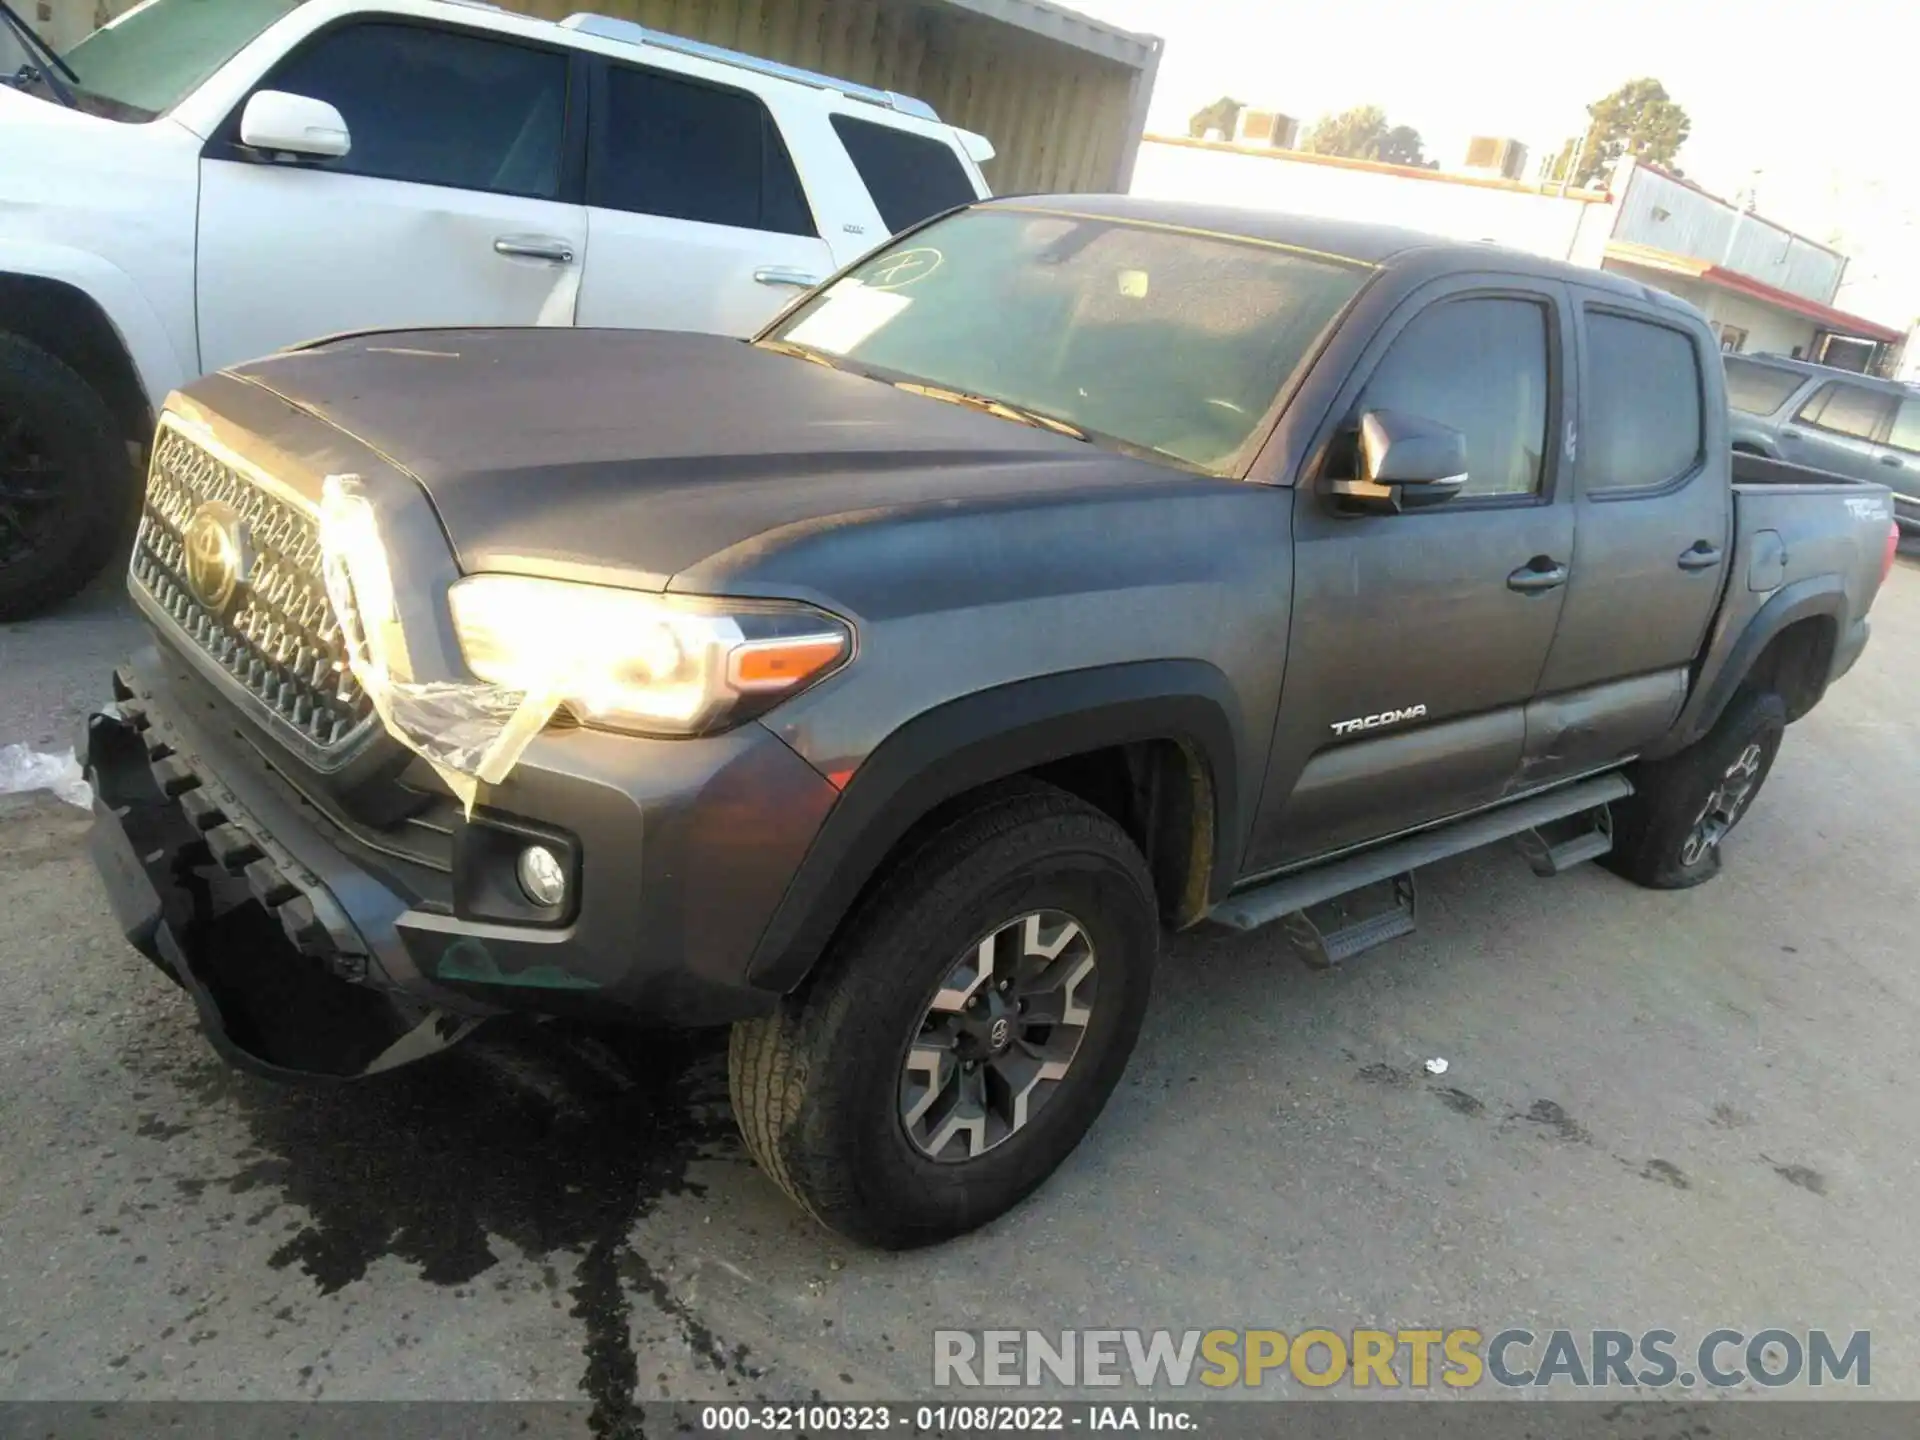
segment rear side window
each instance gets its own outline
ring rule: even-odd
[[[1803,405],[1796,418],[1818,428],[1854,438],[1870,440],[1875,437],[1892,407],[1893,396],[1844,383],[1832,383],[1822,387]]]
[[[1588,493],[1661,487],[1694,469],[1702,454],[1702,379],[1697,346],[1687,333],[1666,326],[1590,309],[1587,313],[1586,415],[1580,447],[1581,482]]]
[[[1548,393],[1548,329],[1545,305],[1533,301],[1504,298],[1473,298],[1439,302],[1420,313],[1399,333],[1367,384],[1359,408],[1399,411],[1455,428],[1465,436],[1470,475],[1462,493],[1469,496],[1511,496],[1537,493],[1541,487]]]
[[[564,55],[450,30],[370,22],[334,29],[313,40],[274,72],[267,87],[327,101],[339,110],[350,131],[351,151],[318,167],[340,173],[549,199],[559,192],[567,96],[568,62]]]
[[[896,128],[836,113],[830,119],[890,232],[895,234],[933,215],[976,200],[976,191],[957,155],[944,143]]]
[[[1910,452],[1920,453],[1920,397],[1901,399],[1888,442],[1894,447]]]
[[[704,84],[644,68],[609,67],[604,120],[597,137],[588,179],[588,204],[597,207],[783,234],[814,236],[818,233],[793,163],[771,113],[758,97],[743,91]]]
[[[1804,381],[1804,374],[1740,360],[1729,359],[1725,362],[1726,382],[1729,404],[1733,410],[1756,415],[1770,415],[1782,405]]]

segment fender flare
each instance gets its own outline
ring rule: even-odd
[[[168,394],[196,377],[197,371],[183,361],[159,317],[135,281],[122,270],[96,254],[68,247],[33,243],[0,237],[0,275],[22,276],[65,285],[81,293],[97,307],[118,338],[146,394],[149,407],[157,416]]]
[[[1225,677],[1215,666],[1196,660],[1164,660],[1099,667],[1021,681],[968,695],[925,712],[894,730],[860,765],[832,809],[763,932],[749,966],[749,980],[759,987],[786,991],[803,980],[866,885],[908,830],[940,804],[973,789],[1076,754],[1143,740],[1173,740],[1198,759],[1211,788],[1212,899],[1232,883],[1249,808],[1243,789],[1255,767],[1242,761],[1236,701]]]
[[[1661,759],[1691,745],[1711,730],[1769,645],[1790,626],[1808,619],[1821,618],[1834,622],[1836,644],[1848,610],[1848,598],[1840,576],[1830,574],[1814,576],[1786,585],[1769,598],[1750,620],[1705,685],[1697,685],[1668,736],[1646,752],[1645,759]]]

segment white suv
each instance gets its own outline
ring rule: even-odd
[[[589,14],[556,23],[449,0],[150,0],[57,58],[0,20],[0,277],[0,620],[35,612],[73,592],[110,557],[137,505],[137,454],[168,391],[196,375],[327,333],[400,325],[575,325],[753,333],[789,300],[909,224],[988,193],[979,165],[994,153],[985,139],[944,124],[920,101]]]

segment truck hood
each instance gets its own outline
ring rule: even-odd
[[[416,478],[431,499],[463,570],[526,573],[651,588],[722,589],[825,531],[974,509],[1084,502],[1101,494],[1194,484],[1192,475],[729,338],[677,332],[554,329],[382,332],[336,338],[254,361],[228,372],[339,428]]]
[[[9,133],[17,135],[26,127],[42,123],[53,123],[50,118],[54,114],[72,114],[63,107],[38,95],[15,89],[9,85],[0,85],[0,125],[4,125]]]

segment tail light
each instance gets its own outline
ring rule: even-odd
[[[1897,523],[1891,523],[1889,529],[1885,544],[1880,582],[1883,586],[1892,571],[1901,535],[1901,531]]]

